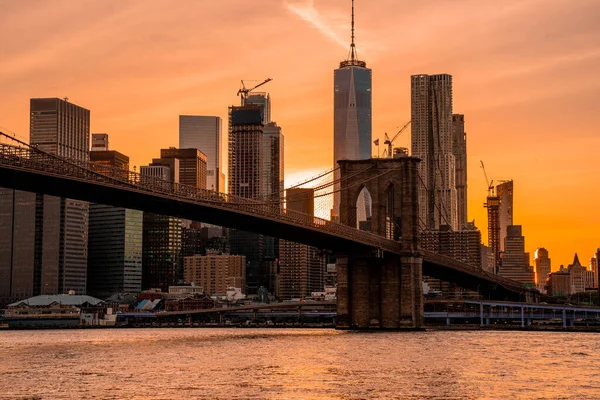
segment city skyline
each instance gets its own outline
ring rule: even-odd
[[[227,115],[227,105],[236,103],[235,93],[240,78],[274,77],[269,87],[278,109],[278,122],[286,128],[287,186],[312,172],[326,170],[332,164],[331,69],[347,46],[347,1],[318,2],[274,2],[267,14],[250,12],[244,3],[233,2],[223,5],[189,3],[189,11],[167,9],[164,2],[132,3],[118,10],[104,5],[61,3],[65,7],[28,9],[26,2],[5,4],[11,18],[0,18],[13,40],[1,42],[0,48],[9,60],[0,67],[0,78],[5,84],[0,125],[28,138],[28,98],[66,96],[92,111],[92,131],[111,133],[111,147],[130,155],[133,165],[148,165],[157,148],[176,147],[178,114]],[[384,3],[378,10],[357,2],[357,26],[362,55],[377,72],[374,80],[373,139],[377,139],[410,118],[410,74],[446,72],[454,76],[455,110],[465,115],[465,129],[469,134],[469,221],[474,217],[486,240],[485,183],[478,159],[484,160],[491,178],[515,180],[515,220],[526,229],[528,252],[533,253],[537,246],[549,249],[556,266],[569,263],[576,251],[585,263],[597,247],[597,185],[599,168],[593,154],[600,143],[595,131],[600,119],[593,114],[599,82],[592,74],[600,62],[600,53],[593,47],[600,33],[592,24],[599,5],[582,1],[575,11],[567,2],[553,1],[540,10],[536,2],[502,5],[461,2],[453,9],[438,6],[429,11],[417,5]],[[198,43],[201,30],[192,20],[199,14],[248,13],[249,19],[233,26],[226,21],[220,29],[226,34],[215,45]],[[245,31],[244,35],[261,39],[264,49],[253,50],[262,55],[242,66],[232,60],[251,51],[233,40],[245,25],[263,18],[272,20],[263,32]],[[38,36],[44,25],[34,28],[43,14],[49,25],[56,26],[50,53],[61,58],[40,61],[48,44]],[[175,21],[179,24],[151,49],[144,39],[156,34],[155,22]],[[311,63],[302,63],[303,76],[289,60],[295,52],[306,54]],[[396,19],[392,15],[401,8],[406,11],[397,14],[405,28],[395,34]],[[104,22],[119,20],[118,30],[106,33]],[[565,162],[566,148],[576,151],[577,162]],[[139,20],[126,21],[128,14],[143,11]],[[396,145],[407,146],[409,135],[402,135]],[[415,35],[414,40],[395,41],[408,33]],[[121,50],[116,57],[107,57],[114,46]],[[212,57],[200,70],[196,61]],[[398,63],[392,56],[419,61]],[[312,154],[310,164],[298,154]],[[423,30],[418,21],[429,23],[430,30]],[[456,51],[469,42],[469,51]],[[530,17],[540,24],[530,28]],[[467,27],[459,24],[467,20],[474,22]],[[466,41],[476,34],[481,41]],[[88,62],[76,63],[82,54]],[[278,59],[264,64],[264,57]],[[164,49],[169,49],[168,57],[161,57]],[[194,33],[194,41],[183,33]],[[288,26],[282,33],[275,27]],[[492,146],[490,137],[499,138]]]

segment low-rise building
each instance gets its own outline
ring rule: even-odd
[[[241,255],[219,254],[215,254],[208,252],[206,256],[198,255],[190,256],[184,258],[184,281],[194,284],[194,286],[202,289],[204,293],[209,295],[226,292],[229,287],[246,288],[246,257]]]

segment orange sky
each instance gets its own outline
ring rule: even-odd
[[[328,169],[332,164],[333,70],[347,54],[349,0],[176,0],[107,0],[100,2],[93,0],[0,0],[0,125],[27,138],[29,97],[64,97],[91,110],[93,131],[110,133],[111,147],[130,156],[133,165],[145,165],[164,147],[178,145],[178,114],[220,115],[226,122],[227,106],[238,102],[239,79],[275,79],[265,87],[273,97],[273,118],[283,127],[285,136],[286,186],[307,174]],[[432,0],[421,2],[405,0],[357,0],[357,49],[373,71],[373,138],[381,137],[410,119],[410,74],[451,73],[454,78],[454,112],[465,114],[468,139],[469,213],[487,238],[486,214],[482,206],[487,191],[479,160],[483,160],[492,179],[515,179],[515,223],[523,225],[527,248],[532,254],[539,245],[549,249],[554,269],[571,261],[575,251],[585,263],[600,244],[598,198],[600,191],[600,23],[600,2],[596,0]],[[397,145],[409,146],[409,134],[403,134]]]

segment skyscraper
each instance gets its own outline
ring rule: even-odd
[[[4,203],[13,207],[11,220],[16,224],[11,228],[11,247],[12,267],[17,267],[16,262],[20,263],[18,275],[13,275],[13,280],[22,273],[19,285],[24,285],[29,292],[29,283],[25,285],[25,280],[31,281],[33,295],[65,293],[72,289],[81,295],[86,293],[88,218],[88,203],[80,201],[39,194],[27,194],[18,191],[14,193],[12,204]],[[60,98],[35,98],[30,100],[30,144],[52,154],[77,160],[88,160],[90,140],[90,111]],[[33,268],[28,264],[31,260],[22,251],[29,253],[33,246]],[[32,218],[34,221],[33,236],[30,231]]]
[[[411,80],[411,140],[412,156],[422,159],[419,165],[419,172],[421,183],[418,191],[420,208],[419,212],[422,223],[427,229],[436,230],[442,225],[448,225],[454,230],[459,229],[455,163],[455,158],[453,150],[452,93],[452,76],[448,74],[436,75],[412,75]]]
[[[0,299],[10,302],[27,298],[39,293],[39,268],[34,269],[34,259],[36,228],[36,194],[17,190],[0,188]],[[34,281],[36,281],[38,292],[34,292]]]
[[[142,255],[143,211],[135,210],[94,203],[90,203],[89,215],[88,256],[88,294],[102,299],[116,293],[133,293],[140,292],[142,288]],[[95,163],[122,169],[127,172],[129,168],[129,157],[117,151],[108,149],[108,135],[104,134],[106,146],[92,148],[90,155],[90,160]]]
[[[536,283],[538,287],[544,287],[546,283],[547,278],[551,271],[551,260],[549,256],[548,250],[544,248],[538,248],[535,252],[535,256],[534,260],[536,279]]]
[[[354,1],[352,1],[351,45],[348,59],[340,62],[338,69],[334,70],[334,168],[337,168],[337,161],[344,159],[354,160],[371,158],[372,126],[372,70],[366,67],[366,62],[358,59],[354,39]],[[370,197],[365,191],[358,197],[357,212],[357,221],[364,220],[370,216]],[[341,185],[337,182],[334,186],[334,203],[332,213],[332,218],[339,218],[340,197],[338,192]],[[336,181],[341,177],[337,170],[333,175]]]
[[[452,114],[452,149],[455,159],[455,181],[457,193],[457,210],[458,226],[461,230],[466,228],[468,219],[467,216],[467,144],[466,133],[464,129],[464,115],[460,114]]]
[[[500,251],[505,251],[505,240],[507,233],[508,226],[513,225],[513,180],[508,180],[496,186],[496,195],[499,200],[499,211],[498,209],[499,227]]]
[[[498,271],[499,275],[516,280],[526,285],[535,286],[535,277],[533,269],[530,265],[529,261],[529,253],[525,252],[525,239],[522,233],[522,227],[519,225],[511,225],[507,227],[507,234],[505,238],[504,250],[501,254],[501,260]]]
[[[230,117],[229,140],[229,168],[228,191],[231,195],[258,200],[264,193],[263,154],[263,135],[262,108],[257,105],[246,105],[244,106],[232,106],[229,110]],[[246,277],[247,293],[256,293],[259,287],[267,285],[267,275],[264,263],[264,236],[253,233],[239,230],[230,230],[231,253],[235,255],[245,255],[247,264]]]
[[[284,184],[284,138],[281,128],[274,122],[269,122],[264,127],[263,131],[262,154],[262,173],[263,177],[262,182],[263,185],[262,196],[265,200],[274,202],[274,206],[284,207],[280,202],[283,196]],[[279,239],[268,236],[264,236],[264,257],[266,263],[275,263],[279,256]],[[269,291],[273,293],[277,287],[271,279],[268,287]]]
[[[225,176],[223,172],[222,149],[223,144],[222,133],[222,121],[220,117],[209,116],[179,115],[179,148],[196,148],[206,155],[207,170],[206,187],[207,189],[225,193]]]

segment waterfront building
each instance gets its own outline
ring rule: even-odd
[[[319,249],[302,244],[285,240],[279,240],[280,252],[277,296],[281,299],[288,300],[294,298],[305,298],[310,296],[312,292],[322,292],[325,285],[327,270],[326,258]],[[286,190],[287,211],[314,215],[314,189],[306,188],[295,188]]]
[[[144,212],[143,219],[142,273],[142,289],[157,288],[167,292],[169,287],[178,283],[183,277],[183,269],[181,256],[182,238],[182,219],[153,213]],[[169,158],[161,161],[157,160],[150,165],[140,167],[140,175],[144,176],[163,179],[167,184],[178,183],[179,175],[179,160],[175,158]]]
[[[539,288],[543,288],[546,284],[546,282],[551,271],[551,260],[549,256],[548,250],[544,248],[538,248],[535,253],[534,264],[535,264],[536,284]]]
[[[217,293],[225,293],[229,287],[233,287],[242,288],[246,287],[246,261],[245,256],[240,255],[220,254],[213,253],[209,251],[206,256],[196,255],[184,258],[184,277],[186,282],[191,283],[196,287],[201,288],[206,294],[211,295]]]
[[[206,189],[222,192],[221,193],[225,192],[225,176],[223,172],[222,147],[223,149],[222,126],[222,121],[220,117],[213,116],[179,115],[179,148],[184,149],[189,149],[194,148],[206,155]]]
[[[339,67],[334,70],[334,169],[338,168],[337,161],[345,159],[354,160],[371,158],[372,134],[372,70],[368,68],[365,61],[359,60],[356,49],[354,31],[354,5],[352,11],[351,41],[348,59],[340,62]],[[364,221],[370,216],[370,196],[367,191],[363,189],[357,201],[357,222]],[[340,196],[339,197],[340,182],[334,184],[334,203],[332,211],[332,220],[339,218]],[[340,179],[339,170],[334,170],[334,182]]]
[[[467,144],[466,133],[464,129],[464,115],[460,114],[452,114],[452,150],[455,160],[455,180],[457,195],[457,217],[459,229],[464,229],[467,225]]]
[[[73,289],[79,294],[86,294],[87,265],[88,203],[76,200],[0,188],[0,297],[9,300],[18,300],[32,295],[65,293]],[[51,154],[83,161],[89,160],[90,129],[90,111],[60,98],[32,98],[30,102],[30,144]]]
[[[135,210],[94,203],[90,203],[89,209],[88,260],[88,277],[87,288],[88,294],[96,297],[105,298],[117,293],[139,293],[142,288],[142,255],[143,211]],[[89,160],[96,164],[105,165],[127,171],[129,170],[129,157],[117,151],[108,149],[108,134],[101,134],[103,139],[103,146],[92,146]],[[93,139],[97,138],[97,134],[93,134]]]
[[[504,250],[501,254],[501,258],[499,267],[498,274],[507,278],[513,279],[529,286],[535,286],[535,275],[532,267],[530,263],[529,253],[525,252],[525,239],[522,233],[522,227],[519,225],[511,225],[507,227],[507,234],[505,239]]]
[[[418,166],[421,182],[418,193],[420,209],[419,216],[427,229],[434,230],[439,229],[440,225],[448,225],[454,230],[458,230],[459,226],[458,221],[456,178],[456,164],[453,150],[452,93],[452,76],[448,74],[427,75],[421,74],[411,76],[411,140],[412,156],[422,159]]]

